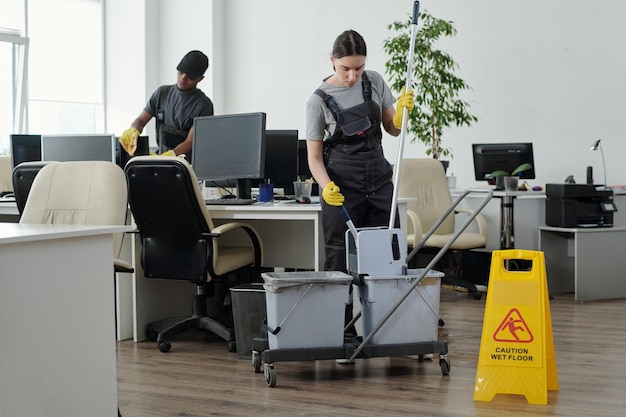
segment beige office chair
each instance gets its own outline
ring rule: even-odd
[[[0,196],[7,194],[13,193],[13,188],[11,176],[12,176],[12,163],[10,155],[0,155]]]
[[[23,171],[18,171],[17,180],[21,185],[22,197],[26,202],[21,213],[20,223],[29,224],[69,224],[92,225],[124,225],[128,222],[127,191],[126,181],[123,170],[113,162],[95,161],[77,161],[75,162],[55,162],[40,164],[21,163],[17,168],[24,164]],[[113,235],[113,258],[114,272],[132,273],[133,269],[131,264],[118,258],[123,242],[123,233]]]
[[[196,294],[193,301],[191,315],[184,317],[169,318],[148,324],[146,331],[148,339],[155,340],[160,351],[167,352],[171,349],[170,338],[189,329],[202,329],[210,331],[228,342],[228,351],[236,351],[231,312],[224,302],[228,295],[227,277],[238,271],[261,266],[262,257],[260,237],[254,228],[244,222],[230,222],[216,227],[207,208],[196,176],[189,163],[182,158],[157,156],[140,156],[130,159],[125,168],[129,192],[129,202],[135,223],[141,238],[141,263],[145,278],[171,279],[187,281],[196,285]],[[222,241],[238,234],[244,240],[242,244],[228,244]],[[211,301],[209,313],[207,298]]]
[[[93,225],[127,225],[127,190],[125,177],[122,169],[112,162],[96,161],[78,161],[76,162],[52,162],[38,170],[29,190],[24,208],[19,223],[34,224],[70,224]],[[123,233],[114,234],[113,260],[115,272],[132,272],[132,265],[125,261],[118,259],[123,239]]]
[[[432,158],[406,158],[402,162],[398,194],[400,198],[406,197],[416,199],[407,204],[407,244],[411,249],[420,242],[424,236],[452,205],[452,198],[448,187],[444,169],[440,161]],[[467,250],[485,247],[487,242],[487,232],[486,223],[482,215],[478,214],[475,219],[478,232],[463,232],[450,246],[449,250]],[[450,215],[426,241],[422,247],[426,248],[441,249],[451,240],[455,230],[455,216]],[[441,282],[466,288],[470,292],[474,294],[475,298],[480,298],[475,285],[458,277],[448,276]],[[474,211],[467,209],[456,209],[455,213],[471,213]]]

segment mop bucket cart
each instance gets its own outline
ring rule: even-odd
[[[416,356],[421,363],[426,354],[438,355],[442,375],[448,375],[450,370],[447,341],[438,341],[438,328],[444,324],[439,317],[439,306],[441,279],[444,274],[433,269],[449,248],[480,212],[492,197],[493,190],[467,190],[459,197],[406,258],[406,235],[402,229],[376,228],[353,229],[346,232],[346,257],[349,273],[335,272],[279,272],[262,274],[266,294],[267,316],[265,325],[268,331],[268,338],[254,338],[252,342],[252,362],[255,373],[263,372],[269,387],[275,387],[276,380],[275,362],[346,359],[351,361],[377,357],[395,357]],[[407,260],[415,254],[465,196],[472,192],[486,193],[485,199],[452,236],[450,241],[435,256],[425,268],[407,269]],[[363,319],[363,336],[344,336],[344,311],[349,299],[349,285],[354,285],[361,303],[361,310],[346,328],[358,320]]]
[[[305,361],[365,358],[416,355],[421,362],[425,354],[439,354],[442,373],[448,375],[447,343],[437,341],[439,293],[441,273],[410,269],[408,276],[365,277],[366,284],[357,287],[363,310],[355,319],[362,318],[364,322],[364,333],[374,336],[373,342],[364,346],[362,336],[344,336],[344,311],[349,299],[348,286],[353,284],[353,276],[339,272],[304,272],[264,273],[267,311],[266,326],[269,338],[254,338],[252,344],[252,360],[254,371],[260,374],[263,364],[263,371],[268,387],[276,386],[275,362],[290,361]],[[398,309],[397,318],[378,330],[375,326],[391,302],[413,283],[419,284],[410,292],[411,303],[406,303]],[[406,334],[416,336],[412,341]]]

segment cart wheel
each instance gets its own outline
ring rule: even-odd
[[[228,341],[227,344],[228,352],[236,352],[236,342],[234,341]]]
[[[255,373],[260,373],[261,371],[261,357],[260,352],[256,351],[252,351],[252,360],[253,368]]]
[[[166,353],[170,351],[171,347],[171,343],[164,341],[160,341],[162,342],[158,342],[158,348],[161,352]]]
[[[276,375],[275,371],[274,366],[273,364],[267,364],[266,362],[264,369],[264,373],[268,387],[274,387],[276,384]]]
[[[482,297],[482,293],[478,291],[477,291],[473,293],[472,292],[472,296],[474,300],[480,300]]]
[[[448,356],[440,356],[439,362],[442,374],[442,375],[446,376],[449,375],[450,369],[450,363],[447,357]]]

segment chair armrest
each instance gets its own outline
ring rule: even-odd
[[[422,224],[418,214],[414,211],[410,209],[407,209],[407,234],[414,233],[416,241],[417,243],[421,239],[424,233]]]
[[[247,233],[251,241],[255,255],[255,266],[262,266],[263,256],[262,241],[258,232],[249,224],[242,222],[230,222],[218,226],[213,229],[210,234],[215,239],[216,239],[226,232],[241,229]],[[217,242],[214,242],[214,248],[217,248]]]
[[[483,215],[479,212],[474,219],[478,226],[478,233],[484,237],[486,240],[487,238],[487,227],[486,222]],[[470,215],[474,213],[475,211],[476,210],[468,209],[457,209],[456,208],[455,213],[466,213]]]
[[[114,272],[131,273],[135,272],[133,267],[129,262],[116,258],[114,260]]]

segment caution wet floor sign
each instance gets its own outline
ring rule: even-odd
[[[530,404],[547,404],[547,390],[558,390],[558,383],[544,259],[543,252],[514,250],[493,251],[489,282],[474,393],[474,401],[491,401],[496,393],[519,394],[524,395]]]

